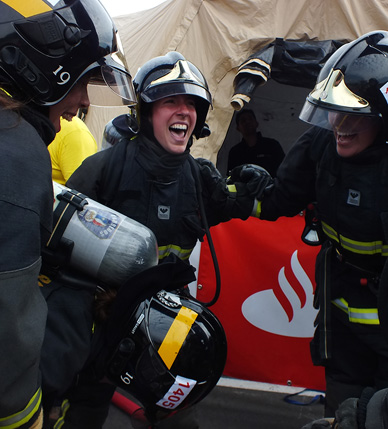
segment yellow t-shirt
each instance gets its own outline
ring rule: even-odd
[[[60,119],[61,126],[61,130],[57,133],[55,138],[48,148],[51,157],[52,167],[52,174],[53,180],[60,184],[65,184],[74,171],[79,167],[85,158],[97,152],[98,148],[97,143],[95,139],[84,122],[79,117],[74,117],[70,122],[62,118]]]

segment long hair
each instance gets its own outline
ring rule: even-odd
[[[18,111],[23,107],[24,103],[13,98],[11,94],[7,91],[6,85],[2,85],[0,82],[0,107],[4,109]]]

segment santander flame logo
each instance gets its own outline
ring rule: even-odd
[[[246,299],[242,306],[242,312],[247,321],[256,327],[274,334],[292,337],[309,338],[313,337],[314,331],[314,322],[317,312],[313,307],[313,285],[298,259],[297,250],[291,255],[291,268],[295,277],[296,281],[293,287],[285,274],[285,267],[281,268],[278,275],[278,282],[280,287],[280,291],[269,289],[257,292]]]

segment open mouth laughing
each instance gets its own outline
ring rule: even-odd
[[[170,132],[178,138],[180,139],[184,139],[186,137],[188,129],[188,125],[186,124],[179,124],[178,123],[171,125],[169,128]]]

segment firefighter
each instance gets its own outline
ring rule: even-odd
[[[1,145],[0,168],[1,244],[0,281],[1,285],[0,304],[1,343],[0,362],[0,427],[5,428],[42,428],[42,395],[40,381],[39,361],[45,327],[47,308],[38,286],[38,278],[41,262],[41,250],[50,236],[52,219],[53,193],[50,157],[47,147],[60,129],[60,117],[65,116],[69,120],[76,114],[78,109],[89,105],[86,87],[92,76],[103,82],[102,72],[113,83],[117,78],[123,95],[133,99],[131,78],[125,66],[124,57],[116,61],[112,55],[119,59],[116,30],[108,14],[97,0],[86,0],[45,2],[41,0],[31,0],[27,2],[9,0],[0,2],[0,137]]]
[[[341,402],[348,398],[359,397],[364,389],[369,386],[379,389],[388,387],[388,344],[382,333],[377,309],[378,295],[384,285],[379,281],[388,253],[387,217],[388,205],[386,196],[388,189],[388,83],[388,32],[374,31],[342,46],[329,59],[320,72],[315,88],[308,96],[300,115],[301,119],[313,125],[293,146],[280,167],[274,183],[257,205],[257,214],[261,219],[274,220],[281,216],[292,216],[316,201],[317,216],[320,221],[322,246],[316,261],[316,283],[315,304],[319,311],[316,330],[311,346],[313,364],[325,366],[326,390],[325,416],[332,417]],[[232,176],[252,184],[260,182],[260,177],[251,166],[235,170]]]
[[[67,182],[67,186],[76,189],[93,199],[145,225],[153,231],[157,239],[159,252],[159,266],[173,254],[187,263],[197,241],[203,239],[206,227],[204,223],[206,217],[208,227],[235,217],[247,219],[253,211],[254,200],[246,191],[244,183],[228,187],[225,180],[211,162],[204,159],[194,159],[189,153],[194,135],[197,139],[202,136],[206,117],[212,101],[205,78],[195,65],[188,61],[179,52],[170,52],[163,56],[153,58],[142,66],[135,76],[134,83],[138,98],[137,115],[140,130],[134,137],[122,138],[110,148],[99,152],[85,160]],[[99,383],[98,385],[80,386],[69,398],[70,407],[65,416],[63,428],[101,428],[104,422],[115,387],[110,384]],[[189,412],[177,415],[154,427],[194,428],[198,425]],[[91,410],[98,408],[100,415],[96,416]],[[84,407],[85,401],[89,400],[89,410]],[[103,409],[105,416],[100,416]]]

